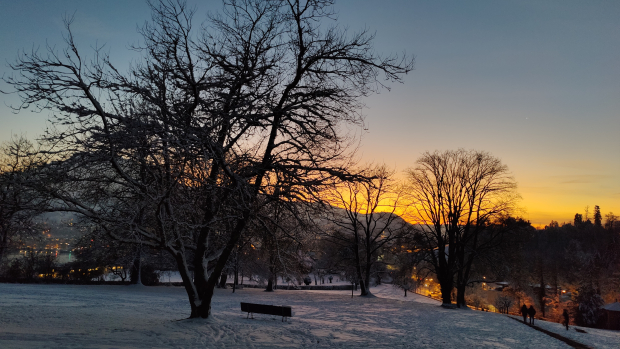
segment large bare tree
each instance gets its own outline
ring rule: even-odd
[[[444,305],[450,306],[452,289],[457,286],[457,307],[466,306],[465,297],[465,289],[469,281],[472,264],[482,250],[496,243],[499,236],[491,231],[484,232],[489,223],[514,211],[516,202],[519,197],[515,190],[517,186],[506,165],[486,152],[460,149],[455,151],[426,152],[416,161],[416,167],[407,170],[409,193],[415,207],[419,241],[428,261],[440,284]]]
[[[143,43],[135,48],[143,57],[124,74],[98,48],[89,59],[75,45],[70,27],[71,19],[67,20],[67,48],[59,52],[53,49],[23,53],[12,66],[18,75],[5,79],[23,99],[22,109],[32,105],[52,112],[57,131],[46,134],[46,142],[59,160],[48,167],[55,184],[48,189],[61,204],[58,209],[79,212],[117,240],[166,250],[175,258],[189,298],[192,317],[209,317],[214,287],[228,259],[260,205],[257,198],[266,197],[284,201],[311,200],[322,185],[355,176],[347,171],[352,133],[346,133],[344,125],[361,125],[361,98],[384,86],[385,81],[400,81],[402,75],[412,69],[413,60],[402,57],[380,57],[372,50],[372,35],[365,31],[350,33],[331,24],[333,0],[224,0],[221,13],[210,16],[197,30],[193,22],[194,13],[181,0],[164,0],[151,4],[152,20],[142,27]]]

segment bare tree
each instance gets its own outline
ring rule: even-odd
[[[16,137],[0,146],[0,264],[3,260],[7,250],[12,245],[27,236],[33,236],[38,226],[34,218],[46,210],[48,202],[45,197],[41,196],[32,188],[32,184],[39,184],[38,170],[46,159],[40,154],[32,143],[23,137]]]
[[[605,215],[605,228],[611,231],[613,230],[615,225],[618,220],[618,216],[614,215],[614,213],[613,212],[609,212],[609,213]]]
[[[497,243],[495,234],[481,235],[488,224],[499,217],[506,215],[514,211],[517,198],[516,183],[505,165],[498,159],[485,152],[461,150],[425,153],[417,161],[417,166],[407,171],[410,195],[417,214],[420,241],[428,261],[434,270],[440,284],[444,305],[450,305],[452,288],[457,285],[457,306],[465,306],[465,288],[469,282],[472,265],[481,250]]]
[[[495,307],[497,308],[499,312],[504,314],[508,314],[511,307],[513,303],[513,299],[511,297],[503,295],[501,295],[496,297],[495,302]]]
[[[304,264],[305,250],[308,245],[309,227],[306,209],[310,206],[302,202],[286,204],[279,200],[269,200],[269,198],[262,198],[264,203],[256,213],[248,227],[248,234],[257,259],[255,269],[259,275],[267,281],[266,291],[274,291],[277,287],[278,277],[293,280],[299,280],[307,271]]]
[[[331,197],[329,201],[334,207],[330,219],[331,227],[325,232],[328,238],[338,244],[351,249],[353,253],[353,262],[361,288],[361,296],[370,295],[370,281],[377,266],[380,262],[383,249],[387,249],[396,241],[402,238],[410,232],[409,226],[397,213],[397,209],[403,210],[402,191],[393,178],[394,172],[383,166],[368,169],[364,174],[371,180],[347,182],[337,185],[331,192]]]
[[[265,196],[284,201],[312,200],[323,185],[354,176],[347,171],[352,135],[343,132],[343,124],[361,125],[360,98],[383,88],[383,81],[400,81],[400,76],[412,69],[413,60],[394,56],[381,59],[372,49],[372,36],[365,31],[351,34],[335,26],[321,29],[332,17],[333,0],[253,0],[225,1],[222,13],[211,16],[196,32],[192,13],[181,0],[162,1],[151,5],[153,19],[142,28],[143,44],[136,48],[144,58],[124,74],[97,48],[93,59],[86,59],[77,48],[67,19],[67,48],[59,53],[49,46],[46,53],[34,52],[20,55],[13,67],[20,75],[5,79],[23,99],[22,109],[31,105],[53,111],[58,130],[45,136],[60,160],[48,171],[57,183],[48,189],[62,204],[57,209],[81,213],[117,240],[169,251],[176,261],[188,295],[192,317],[209,317],[214,289],[227,262],[260,205],[258,198]]]

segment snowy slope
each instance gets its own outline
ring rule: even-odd
[[[188,320],[188,304],[184,290],[179,287],[95,286],[60,285],[28,285],[0,284],[0,348],[271,348],[321,348],[325,347],[420,348],[569,348],[566,344],[547,336],[502,315],[466,310],[443,309],[433,300],[410,294],[406,299],[400,296],[400,290],[384,285],[371,289],[377,297],[351,297],[350,291],[278,291],[270,294],[259,289],[238,290],[234,295],[230,290],[217,290],[213,306],[214,318],[207,320],[200,319]],[[240,312],[239,301],[293,306],[294,317],[287,323],[274,316],[256,315],[254,320],[246,319],[246,314]]]
[[[556,333],[562,336],[573,340],[590,347],[604,349],[616,349],[620,348],[620,331],[616,331],[597,329],[570,325],[567,331],[563,324],[539,320],[535,320],[535,325],[548,331]],[[578,333],[574,328],[579,328],[587,333]],[[517,318],[521,321],[521,317],[514,317]]]

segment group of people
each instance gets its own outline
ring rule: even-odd
[[[523,317],[523,321],[525,324],[528,316],[529,316],[530,321],[530,325],[534,325],[534,319],[536,312],[535,308],[531,305],[530,305],[529,309],[525,303],[521,308],[521,313]],[[563,316],[563,323],[565,326],[567,331],[569,328],[569,315],[567,309],[564,309],[562,316]]]
[[[534,317],[536,313],[536,311],[532,304],[530,305],[529,309],[525,303],[521,308],[521,315],[522,313],[524,323],[528,323],[526,321],[529,314],[529,321],[530,325],[533,325],[534,321]]]

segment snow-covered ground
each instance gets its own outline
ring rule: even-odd
[[[568,330],[566,330],[565,326],[559,323],[545,321],[539,320],[535,320],[535,325],[548,331],[556,333],[562,336],[593,348],[603,348],[616,349],[620,348],[620,331],[616,331],[597,329],[570,325]],[[576,331],[577,328],[586,332],[587,333],[581,333]],[[522,321],[522,317],[513,316],[521,321]]]
[[[351,291],[317,291],[281,290],[271,293],[248,288],[233,293],[229,290],[216,290],[213,306],[214,317],[207,319],[187,319],[189,308],[185,291],[180,287],[40,285],[0,284],[0,348],[278,348],[357,347],[385,348],[570,348],[566,344],[499,314],[441,308],[436,301],[410,293],[404,298],[402,291],[385,284],[371,289],[376,297],[351,297]],[[295,315],[286,323],[278,317],[256,314],[254,320],[246,318],[239,305],[240,301],[292,306]],[[589,345],[599,348],[599,338],[613,338],[605,330],[602,334],[588,331],[594,339]]]

